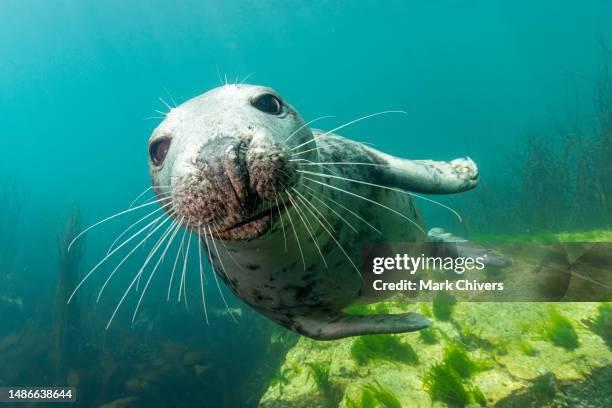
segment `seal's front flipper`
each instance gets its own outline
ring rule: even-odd
[[[372,315],[351,315],[342,313],[338,315],[330,316],[302,317],[295,319],[295,324],[292,328],[296,331],[308,337],[318,340],[333,340],[353,336],[372,334],[385,334],[410,332],[420,330],[431,326],[431,322],[423,316],[417,313],[388,314]]]
[[[364,148],[375,158],[374,162],[385,164],[376,171],[376,182],[383,185],[415,193],[438,194],[452,194],[470,190],[477,186],[479,175],[477,166],[469,157],[456,159],[448,162],[428,160],[411,160],[399,158],[379,151],[369,147]]]
[[[470,258],[483,258],[483,262],[487,267],[504,268],[512,265],[511,259],[491,249],[469,241],[463,238],[459,237],[447,232],[441,228],[433,228],[428,232],[428,236],[431,241],[439,244],[436,248],[438,256],[445,257],[451,257],[455,258],[459,257]]]

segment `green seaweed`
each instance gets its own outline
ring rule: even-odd
[[[332,406],[337,406],[339,402],[339,395],[335,392],[333,384],[330,378],[330,369],[329,364],[319,363],[307,363],[310,370],[309,375],[312,375],[314,381],[321,392],[326,401]]]
[[[591,327],[594,332],[600,336],[601,336],[608,346],[612,348],[612,303],[603,303],[598,306],[598,313],[596,317],[591,322]]]
[[[418,365],[419,361],[418,356],[412,347],[408,344],[401,341],[399,337],[387,334],[380,334],[378,335],[368,335],[359,337],[353,342],[350,352],[352,359],[359,365],[365,365],[372,360],[384,360],[394,362],[399,362],[411,365]]]
[[[422,314],[427,317],[432,317],[432,312],[429,306],[425,303],[423,303],[422,305],[421,303],[420,310],[421,314]]]
[[[400,402],[393,392],[384,387],[377,381],[373,382],[364,386],[364,394],[370,393],[377,402],[384,408],[403,408]],[[362,397],[362,403],[363,401],[363,395]]]
[[[532,402],[538,404],[538,406],[542,406],[550,402],[555,398],[557,394],[557,390],[555,378],[552,373],[547,373],[543,375],[538,377],[532,381],[532,385],[529,387],[528,391],[532,398]]]
[[[477,373],[485,370],[491,368],[491,364],[487,362],[475,360],[471,358],[464,347],[457,343],[452,343],[444,350],[444,363],[456,371],[464,379],[468,378]]]
[[[331,388],[330,375],[330,370],[329,365],[321,363],[309,363],[307,364],[310,369],[310,373],[312,376],[319,389],[324,390]]]
[[[423,329],[419,331],[419,335],[422,342],[430,345],[439,343],[439,340],[438,335],[435,328],[426,328],[428,329]]]
[[[517,343],[519,348],[523,353],[524,354],[528,356],[536,356],[538,353],[536,349],[533,346],[528,340],[521,340]]]
[[[288,385],[290,381],[289,376],[292,372],[294,374],[298,372],[298,369],[295,367],[290,367],[286,368],[279,368],[279,370],[273,374],[273,376],[268,380],[267,384],[267,388],[278,386],[281,393],[282,394],[285,385]]]
[[[575,350],[579,345],[579,341],[578,336],[570,320],[558,313],[555,308],[551,308],[548,318],[543,329],[543,337],[555,345],[570,350]]]
[[[456,302],[455,298],[451,295],[445,292],[439,292],[434,299],[433,304],[433,314],[438,320],[445,321],[450,321],[452,317],[452,313],[455,306]]]
[[[469,349],[473,349],[480,348],[487,350],[494,350],[496,346],[492,342],[488,340],[483,338],[472,329],[467,326],[461,326],[455,322],[460,338],[461,342]]]
[[[423,379],[424,387],[429,392],[431,399],[445,402],[451,406],[462,407],[471,403],[476,403],[483,406],[486,406],[486,398],[480,389],[469,382],[469,378],[478,372],[491,368],[491,364],[485,362],[472,359],[469,355],[464,347],[458,343],[451,343],[444,351],[444,360],[440,363],[433,365]]]
[[[444,363],[433,365],[423,379],[424,387],[434,401],[442,401],[452,406],[463,407],[470,403],[472,399],[468,390],[464,384],[460,375],[451,367]]]

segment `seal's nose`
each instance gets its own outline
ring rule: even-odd
[[[220,137],[211,140],[202,147],[198,156],[198,161],[205,164],[205,175],[210,182],[215,186],[216,193],[222,201],[226,201],[228,205],[233,202],[244,209],[248,207],[251,203],[251,199],[249,193],[249,180],[245,157],[247,147],[245,141],[231,137]]]

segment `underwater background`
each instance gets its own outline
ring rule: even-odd
[[[607,1],[273,1],[0,1],[0,113],[2,154],[0,173],[0,386],[77,386],[80,407],[175,407],[450,406],[611,406],[612,307],[605,303],[523,304],[458,303],[451,307],[395,303],[372,306],[371,310],[418,310],[433,317],[436,329],[416,334],[359,338],[320,343],[297,336],[264,319],[225,291],[239,324],[234,323],[218,296],[210,295],[213,310],[210,325],[205,324],[192,282],[193,306],[166,300],[168,266],[160,272],[134,323],[130,316],[138,296],[130,299],[106,331],[108,319],[127,284],[148,253],[146,249],[128,263],[98,301],[98,291],[110,269],[106,265],[69,306],[66,300],[82,276],[105,255],[115,236],[137,218],[129,214],[92,231],[68,254],[67,243],[84,227],[124,209],[149,185],[147,140],[166,104],[180,103],[225,82],[246,81],[273,87],[308,120],[324,115],[336,116],[316,124],[326,130],[372,112],[402,108],[408,115],[385,115],[342,130],[341,134],[404,158],[446,160],[468,155],[479,165],[481,180],[478,189],[457,196],[435,197],[459,210],[465,222],[459,223],[438,207],[419,204],[429,227],[441,227],[480,242],[612,241],[612,3]]]

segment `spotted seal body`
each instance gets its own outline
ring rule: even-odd
[[[149,144],[151,177],[156,194],[171,194],[173,203],[171,216],[199,236],[208,250],[215,272],[238,297],[269,318],[290,329],[313,338],[327,340],[362,334],[407,332],[429,327],[429,322],[419,314],[348,316],[341,309],[367,296],[366,285],[360,271],[362,244],[370,242],[421,242],[427,240],[423,219],[410,196],[394,190],[428,193],[455,193],[473,188],[477,182],[477,168],[469,158],[447,162],[417,161],[399,159],[343,137],[311,129],[296,111],[272,89],[253,85],[227,85],[207,92],[173,109],[152,134]]]

